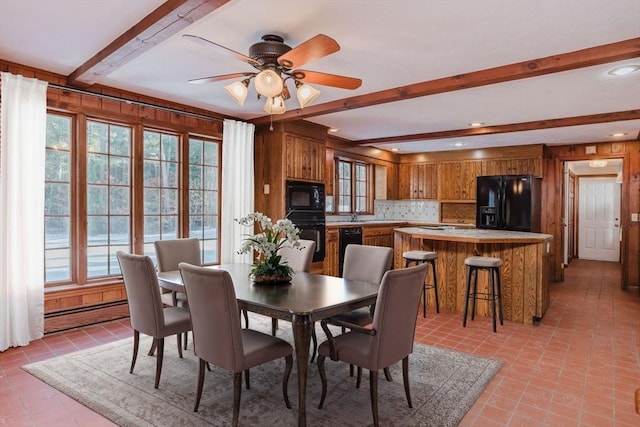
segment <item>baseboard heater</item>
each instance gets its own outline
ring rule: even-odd
[[[46,313],[44,317],[44,330],[45,334],[59,332],[119,319],[126,318],[129,316],[127,300],[114,301],[106,303],[69,309]]]

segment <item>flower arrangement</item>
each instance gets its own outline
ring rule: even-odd
[[[289,279],[294,270],[278,254],[278,250],[286,244],[289,244],[295,248],[300,248],[299,236],[300,231],[289,218],[278,219],[274,224],[271,219],[260,212],[254,212],[235,221],[244,226],[251,226],[258,225],[258,232],[254,234],[248,234],[237,253],[244,254],[254,251],[258,254],[251,270],[255,281],[278,281],[285,277]]]

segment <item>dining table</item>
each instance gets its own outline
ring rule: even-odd
[[[307,374],[309,363],[309,350],[314,322],[376,303],[379,284],[319,274],[300,272],[294,273],[290,282],[274,284],[262,284],[254,283],[251,278],[251,264],[233,263],[205,267],[228,271],[233,281],[239,308],[274,318],[291,322],[292,326],[298,378],[298,426],[306,426],[306,398]],[[184,292],[184,287],[179,270],[158,273],[159,286],[173,291]]]

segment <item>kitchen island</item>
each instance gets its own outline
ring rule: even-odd
[[[452,227],[427,227],[403,227],[394,229],[394,268],[404,267],[403,252],[410,250],[424,250],[437,252],[438,256],[437,263],[438,287],[440,308],[460,312],[464,310],[466,278],[465,258],[472,256],[500,257],[504,262],[500,270],[502,286],[504,319],[530,325],[536,320],[542,318],[549,305],[549,254],[552,236],[547,234],[495,230],[473,229],[460,229]],[[491,317],[491,308],[487,301],[477,300],[477,314],[487,317]],[[488,273],[480,271],[478,278],[478,292],[488,292]],[[434,305],[433,293],[429,291],[428,302],[430,306]]]

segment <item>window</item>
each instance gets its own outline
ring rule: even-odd
[[[86,188],[87,236],[87,277],[92,278],[115,275],[119,275],[120,271],[116,256],[117,250],[131,251],[130,215],[131,211],[130,190],[131,178],[131,149],[132,131],[131,127],[93,121],[87,121],[86,141],[87,145],[87,184]]]
[[[155,250],[153,242],[157,240],[174,239],[179,236],[179,193],[178,184],[179,156],[178,152],[179,142],[178,136],[157,131],[143,130],[143,164],[144,230],[144,253],[149,256],[155,261]]]
[[[215,142],[190,137],[189,142],[189,236],[199,238],[202,242],[202,263],[219,263],[218,255],[219,189],[219,145]]]
[[[71,234],[71,181],[72,177],[71,164],[71,139],[72,119],[66,116],[49,114],[47,118],[45,180],[45,225],[44,230],[45,236],[45,282],[69,281],[72,277]]]
[[[369,190],[371,181],[370,176],[370,166],[365,163],[341,159],[337,161],[338,180],[337,191],[337,209],[338,213],[362,213],[371,211],[370,202],[371,199]]]
[[[49,286],[68,284],[104,283],[121,275],[116,252],[144,253],[155,261],[154,240],[196,237],[201,240],[203,264],[219,264],[219,209],[220,145],[218,141],[201,137],[195,138],[183,133],[144,127],[141,123],[131,124],[50,111],[47,116],[45,191],[45,283]]]

